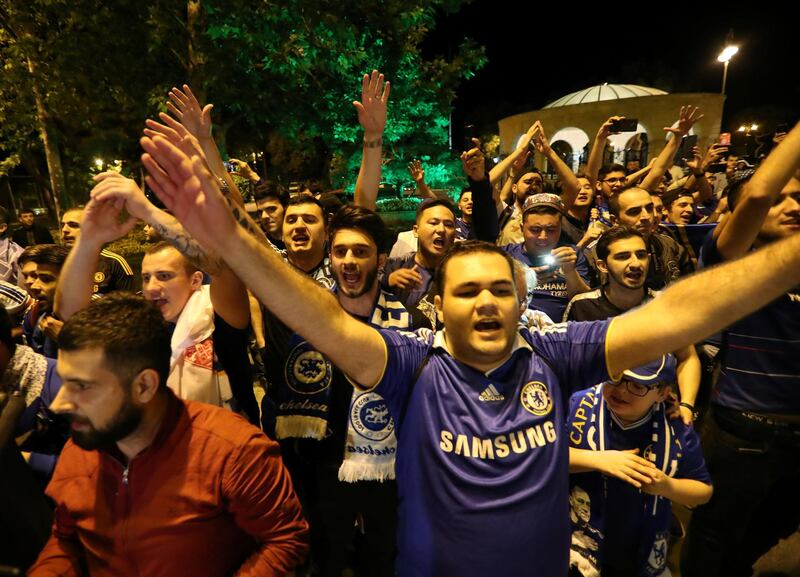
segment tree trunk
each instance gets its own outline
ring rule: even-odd
[[[37,109],[37,119],[40,135],[44,148],[50,179],[50,189],[46,196],[57,222],[60,222],[61,208],[60,204],[65,188],[65,180],[58,143],[44,100],[36,73],[36,66],[33,60],[29,56],[27,59],[28,67],[31,77],[32,87]]]

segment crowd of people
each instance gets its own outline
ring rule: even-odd
[[[354,103],[363,135],[362,159],[352,204],[345,204],[314,182],[291,198],[240,160],[225,163],[212,136],[211,106],[199,103],[188,86],[170,90],[166,112],[147,122],[141,142],[147,185],[163,204],[156,207],[135,181],[113,171],[97,175],[87,205],[64,212],[59,243],[24,209],[12,234],[9,212],[0,210],[0,454],[5,488],[0,493],[0,563],[28,570],[28,575],[342,575],[347,568],[362,576],[538,575],[542,577],[666,576],[668,548],[681,528],[672,503],[693,509],[680,560],[682,576],[746,576],[759,556],[800,527],[800,504],[784,496],[800,482],[800,126],[777,136],[766,158],[741,158],[721,143],[692,151],[683,168],[672,165],[682,141],[702,115],[694,105],[681,108],[663,152],[639,171],[602,162],[607,142],[621,116],[612,117],[599,128],[586,164],[575,174],[549,144],[543,124],[535,122],[508,157],[490,167],[477,141],[460,156],[466,184],[453,201],[428,187],[423,164],[411,158],[408,169],[421,198],[413,227],[389,247],[390,235],[376,208],[391,84],[375,70],[362,78],[361,100]],[[141,223],[151,239],[141,265],[141,288],[125,258],[104,248]],[[230,168],[254,183],[259,212],[249,215]],[[548,161],[555,180],[532,165],[535,154]]]

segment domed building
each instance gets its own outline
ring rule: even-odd
[[[675,125],[681,106],[689,104],[699,107],[704,118],[695,124],[690,134],[697,135],[698,145],[705,148],[715,141],[719,135],[724,99],[724,95],[713,93],[685,93],[671,94],[654,88],[627,84],[610,84],[606,83],[568,94],[548,104],[541,109],[518,114],[499,120],[499,129],[501,154],[508,154],[515,148],[519,140],[536,120],[541,121],[552,147],[575,170],[586,161],[597,130],[609,117],[617,115],[638,119],[637,131],[611,135],[603,163],[616,162],[632,169],[642,166],[660,153],[670,136],[662,128]],[[538,154],[535,165],[546,172],[550,169]]]

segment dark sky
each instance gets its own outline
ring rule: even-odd
[[[640,84],[672,92],[720,92],[724,66],[716,60],[731,27],[740,50],[729,66],[723,129],[747,120],[760,122],[767,129],[776,123],[797,121],[800,116],[800,75],[798,71],[800,36],[794,25],[795,17],[786,12],[781,16],[759,16],[759,8],[753,4],[746,8],[724,3],[713,3],[714,8],[699,8],[700,1],[660,3],[668,7],[663,16],[642,16],[641,10],[651,11],[658,3],[597,3],[596,7],[564,2],[546,3],[565,7],[560,15],[543,9],[544,3],[530,1],[523,5],[500,0],[475,0],[453,15],[439,14],[437,28],[430,33],[423,50],[428,54],[449,54],[466,36],[487,47],[488,64],[474,78],[464,83],[458,91],[453,121],[454,126],[473,122],[488,129],[502,116],[538,108],[571,92],[604,82]]]

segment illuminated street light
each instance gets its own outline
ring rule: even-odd
[[[731,44],[732,34],[729,34],[728,44],[726,46],[719,55],[717,59],[720,62],[724,63],[724,68],[722,85],[721,94],[725,94],[727,78],[728,68],[729,63],[732,58],[739,50],[738,46]]]

